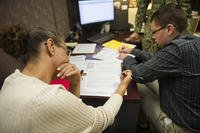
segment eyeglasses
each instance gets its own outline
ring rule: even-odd
[[[156,30],[152,31],[152,33],[153,35],[157,33],[159,31],[165,28],[167,26],[164,26]]]
[[[61,43],[59,46],[65,50],[67,55],[70,56],[71,56],[72,52],[72,51],[65,46],[64,47]]]
[[[59,48],[60,47],[64,49],[65,52],[66,50],[66,54],[69,56],[71,56],[72,52],[72,51],[62,44],[59,44]],[[47,45],[47,42],[43,43],[46,45]]]
[[[67,49],[67,55],[70,56],[71,56],[72,52],[70,49]]]

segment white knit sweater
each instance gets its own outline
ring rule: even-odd
[[[100,132],[108,126],[113,123],[115,117],[121,105],[122,101],[122,97],[117,94],[112,95],[108,101],[102,106],[96,108],[89,106],[85,104],[78,98],[71,93],[66,91],[61,85],[50,85],[45,83],[38,79],[33,77],[27,76],[16,70],[15,73],[11,74],[5,81],[3,86],[0,92],[0,133],[64,133],[77,133]]]

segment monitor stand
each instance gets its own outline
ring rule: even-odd
[[[92,35],[99,34],[102,28],[102,23],[94,23],[92,24],[82,25],[83,32],[86,33],[90,33]]]

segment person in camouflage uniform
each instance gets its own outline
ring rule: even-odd
[[[193,31],[192,32],[193,27],[192,12],[191,5],[191,1],[189,0],[177,0],[179,5],[180,5],[180,7],[184,10],[186,14],[188,19],[187,20],[187,28],[188,32],[192,33]]]
[[[134,42],[141,41],[143,50],[153,53],[156,51],[157,51],[157,45],[152,39],[152,35],[150,27],[150,19],[152,15],[160,6],[170,3],[174,3],[180,5],[180,7],[184,10],[187,15],[188,19],[188,25],[187,29],[190,33],[191,32],[192,26],[192,22],[191,9],[190,0],[138,0],[137,2],[138,10],[136,16],[135,22],[135,26],[134,33],[129,36],[129,37],[125,39],[128,42]],[[143,38],[139,37],[138,33],[140,33],[143,32],[144,34]],[[151,2],[152,4],[152,5],[151,9],[147,10],[148,6]],[[142,32],[142,28],[144,28],[143,30]]]

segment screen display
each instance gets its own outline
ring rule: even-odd
[[[114,20],[114,5],[113,0],[79,0],[78,2],[80,18],[80,23],[83,25],[93,23],[101,22],[105,21],[109,21]]]

